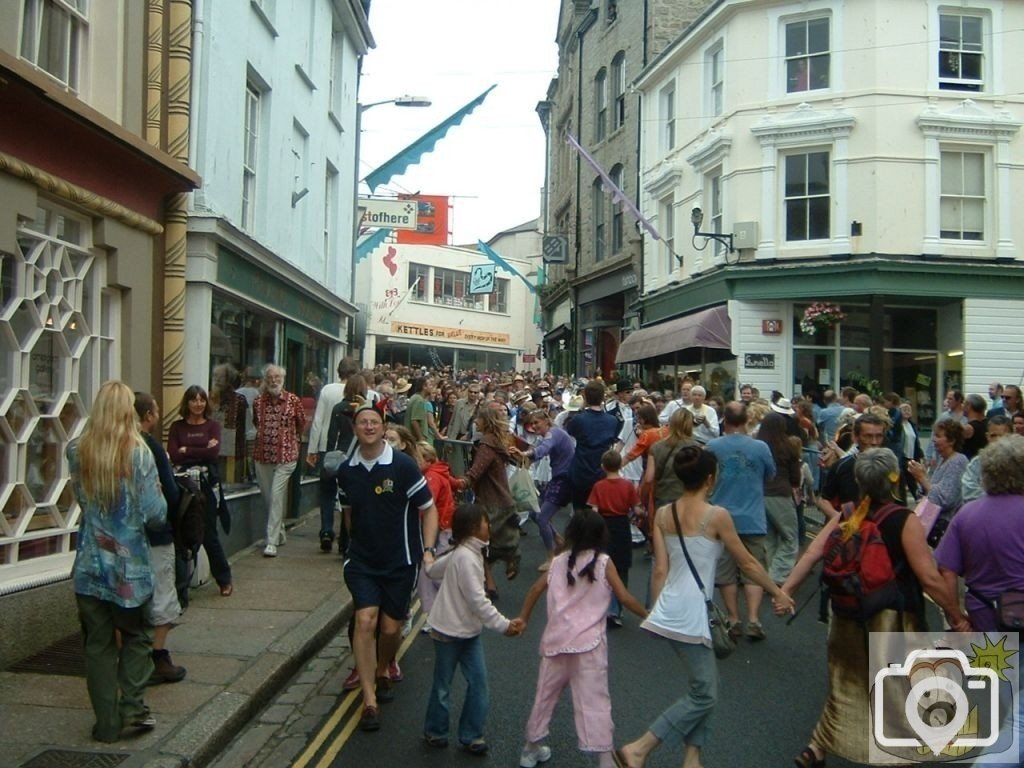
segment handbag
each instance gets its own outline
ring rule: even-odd
[[[509,489],[515,501],[517,511],[537,513],[540,509],[539,496],[533,479],[527,468],[519,467],[514,471],[509,479]]]
[[[717,659],[725,659],[736,650],[737,644],[735,639],[730,636],[727,617],[719,607],[707,594],[703,583],[693,562],[689,555],[681,529],[676,507],[674,502],[672,508],[672,516],[683,553],[695,581],[704,597],[708,615],[710,633],[713,650]]]
[[[1008,590],[996,597],[995,607],[1000,629],[1004,631],[1019,632],[1024,631],[1024,591],[1018,590]]]
[[[930,534],[942,511],[941,507],[930,500],[925,496],[919,501],[913,513],[917,516],[925,530],[926,536]]]

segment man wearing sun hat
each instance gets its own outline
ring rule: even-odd
[[[351,458],[338,468],[338,480],[351,505],[349,524],[350,542],[344,566],[345,582],[352,596],[355,610],[355,628],[352,646],[365,705],[359,728],[365,731],[376,731],[380,726],[379,702],[390,701],[394,696],[387,668],[398,649],[416,577],[422,561],[432,562],[437,534],[437,511],[427,484],[416,462],[404,453],[394,450],[384,439],[384,417],[378,409],[368,403],[358,407],[354,414],[353,423],[358,446]],[[374,640],[380,618],[380,637]]]

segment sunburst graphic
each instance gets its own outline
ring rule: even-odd
[[[992,669],[997,675],[1000,681],[1009,683],[1009,678],[1005,675],[1006,670],[1015,669],[1009,662],[1009,658],[1018,654],[1018,651],[1005,648],[1007,636],[1003,635],[997,643],[993,644],[990,637],[986,633],[984,647],[971,642],[971,652],[973,656],[968,654],[972,667]]]

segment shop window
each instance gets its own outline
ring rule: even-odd
[[[816,18],[788,23],[785,27],[785,44],[787,93],[795,93],[829,88],[830,79],[830,22],[828,18]]]
[[[119,327],[119,293],[105,289],[106,261],[91,254],[91,229],[88,219],[49,203],[42,203],[32,216],[18,220],[16,252],[0,254],[0,300],[5,320],[0,320],[0,402],[6,404],[0,411],[0,498],[4,499],[0,529],[4,545],[1,565],[9,566],[52,555],[72,553],[77,516],[64,453],[69,441],[80,434],[95,393],[103,379],[119,377],[120,352],[114,330]]]

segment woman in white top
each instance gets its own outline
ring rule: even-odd
[[[714,583],[716,563],[723,549],[728,550],[748,578],[784,602],[791,611],[794,600],[784,594],[739,539],[728,509],[709,505],[706,499],[716,484],[717,461],[714,455],[696,446],[688,446],[680,450],[673,459],[673,469],[683,484],[684,493],[678,500],[657,510],[652,528],[652,536],[655,560],[652,578],[652,597],[656,603],[641,627],[668,640],[690,675],[684,695],[661,714],[643,735],[615,752],[616,765],[637,768],[645,763],[649,753],[663,742],[673,746],[685,744],[683,768],[701,768],[701,749],[706,741],[707,724],[717,699],[718,673],[710,635],[706,600],[695,580],[682,550],[680,534],[685,538],[687,551],[709,595]]]

